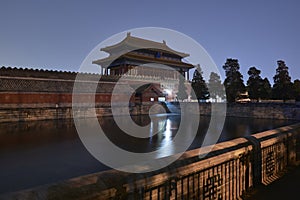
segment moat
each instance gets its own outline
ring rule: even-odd
[[[1,163],[0,170],[0,193],[10,192],[55,182],[70,178],[105,170],[109,168],[102,164],[90,155],[81,142],[79,138],[74,124],[72,120],[51,120],[47,121],[20,122],[0,124],[0,159]],[[141,139],[128,137],[120,132],[113,122],[112,117],[104,117],[99,119],[101,126],[109,136],[110,140],[117,144],[121,148],[136,152],[144,152],[153,151],[166,144],[170,143],[175,135],[180,122],[180,116],[176,115],[168,115],[166,119],[159,116],[155,116],[156,122],[153,126],[164,126],[164,131],[152,137],[145,139]],[[224,126],[222,133],[218,142],[230,140],[238,137],[242,137],[263,131],[295,123],[295,121],[291,120],[253,119],[247,118],[227,117]],[[209,117],[201,117],[197,135],[189,149],[194,149],[201,146],[203,137],[205,135],[210,119]],[[151,120],[147,115],[132,117],[136,123],[140,125],[148,124]],[[157,155],[158,158],[172,154],[173,148],[164,155]]]

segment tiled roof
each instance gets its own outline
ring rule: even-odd
[[[107,93],[111,92],[114,86],[117,80],[118,82],[119,76],[101,76],[98,74],[67,72],[27,69],[6,67],[2,67],[0,70],[0,92],[43,92],[66,93],[73,93],[73,88],[74,82],[77,76],[81,80],[88,81],[83,85],[82,92],[93,92],[88,85],[89,84],[98,84],[97,89],[97,93]]]
[[[181,52],[179,52],[170,48],[166,43],[164,40],[162,43],[137,37],[131,36],[131,34],[129,33],[127,33],[127,37],[125,39],[118,43],[113,45],[102,48],[101,47],[101,51],[105,51],[109,53],[111,53],[115,51],[119,51],[119,49],[127,49],[130,51],[137,49],[157,49],[172,53],[177,55],[183,58],[189,56],[189,54]]]

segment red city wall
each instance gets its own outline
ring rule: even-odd
[[[4,93],[0,93],[0,104],[29,104],[50,103],[59,104],[62,103],[72,103],[72,93],[63,94],[59,93],[6,93],[2,92]],[[96,103],[100,103],[102,102],[107,103],[111,101],[111,94],[77,94],[78,99],[80,103],[84,103],[85,102],[89,99],[93,99],[94,98]]]

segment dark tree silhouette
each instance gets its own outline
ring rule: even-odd
[[[225,94],[224,86],[223,85],[221,81],[220,77],[217,73],[213,72],[211,72],[210,77],[208,84],[208,85],[210,96],[212,99],[216,99],[219,98],[224,99],[226,95]]]
[[[247,82],[247,86],[249,97],[252,99],[256,99],[258,102],[261,95],[262,83],[262,79],[260,75],[261,71],[255,68],[256,67],[251,67],[248,71],[249,78]]]
[[[262,81],[262,86],[261,90],[262,88],[261,95],[261,99],[271,99],[272,95],[272,88],[270,83],[268,79],[266,78],[265,77]]]
[[[191,84],[193,91],[194,89],[194,94],[192,91],[192,99],[197,99],[198,101],[200,100],[204,100],[209,98],[209,93],[207,85],[203,77],[203,73],[200,67],[200,66],[197,67],[199,68],[195,70],[193,76],[192,82]]]
[[[185,79],[181,74],[179,77],[179,83],[178,88],[177,97],[179,100],[183,100],[188,98],[188,95],[186,91],[187,89],[185,85]]]
[[[288,68],[283,60],[278,60],[277,62],[278,66],[276,70],[276,73],[274,77],[273,76],[274,82],[272,93],[273,98],[276,99],[283,100],[284,102],[289,99],[291,99],[294,97],[292,87],[291,77],[289,75]]]
[[[239,71],[240,67],[237,59],[228,58],[223,66],[223,68],[225,71],[226,79],[225,77],[224,84],[226,92],[226,97],[228,102],[234,102],[237,96],[241,93],[245,92],[245,86],[243,82],[243,77],[241,73]]]
[[[295,79],[297,80],[294,80],[293,87],[294,96],[296,101],[300,101],[300,80],[299,79]]]
[[[255,67],[251,67],[248,71],[249,78],[247,82],[247,86],[248,94],[250,99],[256,99],[257,101],[258,102],[261,97],[262,99],[263,93],[263,80],[260,75],[261,71],[259,70]]]

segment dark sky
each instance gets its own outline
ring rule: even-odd
[[[224,74],[222,67],[227,58],[238,58],[241,67],[241,71],[244,76],[244,82],[248,79],[247,71],[251,66],[255,66],[262,71],[262,77],[267,77],[272,85],[278,59],[286,61],[292,80],[300,78],[299,62],[300,58],[300,5],[299,1],[282,0],[276,1],[243,1],[237,0],[215,1],[158,1],[154,0],[148,1],[108,1],[34,0],[0,0],[0,65],[5,66],[52,69],[67,71],[77,71],[85,58],[94,47],[114,34],[135,28],[148,27],[162,27],[178,31],[191,37],[205,48],[217,65],[222,75]]]

